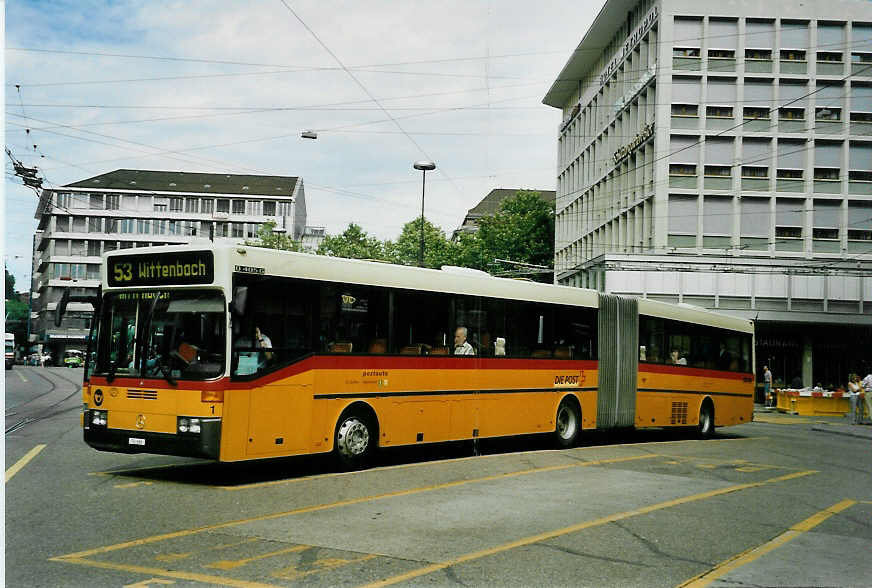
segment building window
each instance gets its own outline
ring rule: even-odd
[[[156,202],[153,206],[155,212],[166,212],[168,208],[168,204],[158,204]]]
[[[57,206],[63,208],[69,208],[71,204],[71,193],[58,193],[57,196]]]
[[[232,205],[232,210],[233,214],[245,214],[245,200],[233,200]]]
[[[263,216],[275,216],[276,210],[276,201],[263,201]]]
[[[780,50],[780,58],[782,61],[805,62],[806,60],[806,53],[805,51],[789,49],[790,50]]]
[[[240,238],[244,236],[244,223],[232,223],[232,237],[236,238]]]
[[[805,108],[779,108],[779,120],[805,120]]]
[[[872,171],[865,171],[861,170],[859,171],[855,170],[851,170],[849,173],[849,179],[852,181],[859,181],[872,182]],[[872,222],[872,220],[869,221]]]
[[[177,235],[181,233],[180,221],[170,220],[168,223],[168,233],[171,235]]]
[[[214,209],[214,199],[201,199],[201,213],[211,214]]]
[[[228,223],[216,223],[216,237],[228,237]]]
[[[89,199],[89,208],[93,210],[103,210],[103,194],[90,194]]]
[[[217,206],[216,211],[219,213],[229,213],[230,209],[230,201],[227,199],[217,199]]]
[[[145,219],[139,219],[137,222],[137,234],[150,234],[150,221]]]
[[[744,119],[761,120],[770,120],[770,109],[763,107],[744,107],[743,111],[743,115]]]
[[[259,225],[255,223],[251,223],[246,225],[246,238],[252,238],[256,237]]]
[[[698,105],[692,104],[672,104],[671,111],[672,116],[689,117],[698,117]]]
[[[872,64],[872,53],[860,52],[852,52],[851,57],[852,63],[857,64]]]
[[[90,217],[88,220],[88,232],[91,233],[102,232],[102,218],[98,217]]]
[[[817,121],[841,121],[841,108],[825,107],[820,108],[815,108],[815,117]]]
[[[710,59],[735,59],[735,50],[713,49],[708,49],[708,55]]]
[[[675,47],[673,50],[673,57],[691,57],[700,58],[700,49],[698,48]]]
[[[167,220],[153,220],[153,234],[158,235],[162,235],[166,234],[167,226]]]
[[[134,244],[133,242],[125,241],[121,241],[120,244],[120,248],[123,249],[133,248]]]
[[[838,240],[838,229],[832,228],[813,228],[813,239],[817,239]]]
[[[709,118],[722,118],[733,119],[733,106],[707,106],[706,111],[706,116]]]
[[[670,164],[669,174],[672,176],[692,176],[696,175],[696,165],[690,164]]]
[[[817,54],[817,62],[842,62],[842,52],[826,52],[818,51]]]
[[[183,208],[183,198],[169,198],[170,210],[172,212],[182,212]]]
[[[768,167],[748,166],[742,166],[742,178],[768,178]]]
[[[101,252],[100,241],[92,240],[88,240],[87,253],[88,256],[100,256]]]
[[[731,174],[731,166],[715,165],[705,165],[704,168],[704,175],[712,177],[729,177]]]
[[[850,229],[848,231],[848,240],[857,241],[872,241],[872,230]]]
[[[803,179],[803,169],[777,169],[777,179]]]
[[[850,112],[850,122],[857,122],[868,123],[872,122],[872,113],[866,112]]]
[[[118,210],[120,207],[120,196],[116,194],[112,195],[106,195],[105,206],[106,210]]]
[[[783,227],[775,226],[775,237],[778,239],[798,239],[802,238],[802,227]]]
[[[123,234],[132,234],[134,231],[134,219],[125,219],[119,219],[120,231]]]
[[[186,198],[185,201],[185,212],[191,213],[195,213],[199,212],[199,200],[196,198]]]
[[[771,49],[745,49],[745,58],[748,60],[772,60],[772,53]]]
[[[839,174],[840,170],[837,168],[814,168],[814,180],[824,180],[835,181],[839,180]]]

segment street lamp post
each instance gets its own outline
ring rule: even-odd
[[[436,165],[434,162],[426,160],[420,160],[413,164],[414,169],[421,170],[422,172],[422,204],[421,223],[420,236],[419,259],[418,267],[423,267],[424,265],[424,200],[426,177],[426,171],[431,171],[436,169]]]

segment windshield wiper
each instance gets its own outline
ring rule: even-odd
[[[156,361],[159,369],[161,373],[167,381],[167,382],[173,386],[177,386],[177,382],[172,376],[170,367],[164,364],[161,358],[157,358]]]

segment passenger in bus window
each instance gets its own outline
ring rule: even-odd
[[[506,356],[505,338],[501,337],[497,337],[494,343],[495,349],[494,356]]]
[[[234,372],[235,375],[249,375],[261,370],[265,367],[268,361],[272,359],[274,353],[266,351],[254,351],[251,349],[272,349],[271,341],[269,337],[261,332],[259,327],[255,326],[255,340],[253,341],[247,336],[240,337],[236,341],[235,347],[240,350],[234,352],[238,358],[238,364]]]
[[[462,326],[456,328],[454,340],[455,348],[454,355],[475,355],[475,350],[471,344],[467,340],[468,331],[466,327]]]
[[[272,349],[272,344],[270,338],[266,335],[262,333],[259,327],[255,327],[255,347],[262,349]],[[273,353],[268,351],[264,351],[263,354],[267,361],[271,361],[273,357]]]
[[[675,365],[687,365],[687,361],[685,357],[680,357],[680,353],[677,348],[673,348],[670,355],[670,359],[669,363]]]
[[[726,348],[725,344],[722,341],[719,346],[720,348],[718,360],[718,369],[722,370],[726,370],[730,369],[732,358],[731,354]]]

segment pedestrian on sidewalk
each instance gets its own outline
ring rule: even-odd
[[[772,382],[772,374],[767,365],[763,369],[764,393],[764,400],[765,406],[769,407],[774,406],[775,403],[773,402],[771,386]]]
[[[860,394],[861,388],[858,375],[852,373],[849,376],[847,389],[850,402],[850,424],[856,425],[860,424],[862,412],[862,406],[860,403]]]
[[[864,402],[866,409],[866,418],[865,423],[872,424],[872,370],[861,380],[861,385],[864,391]]]

